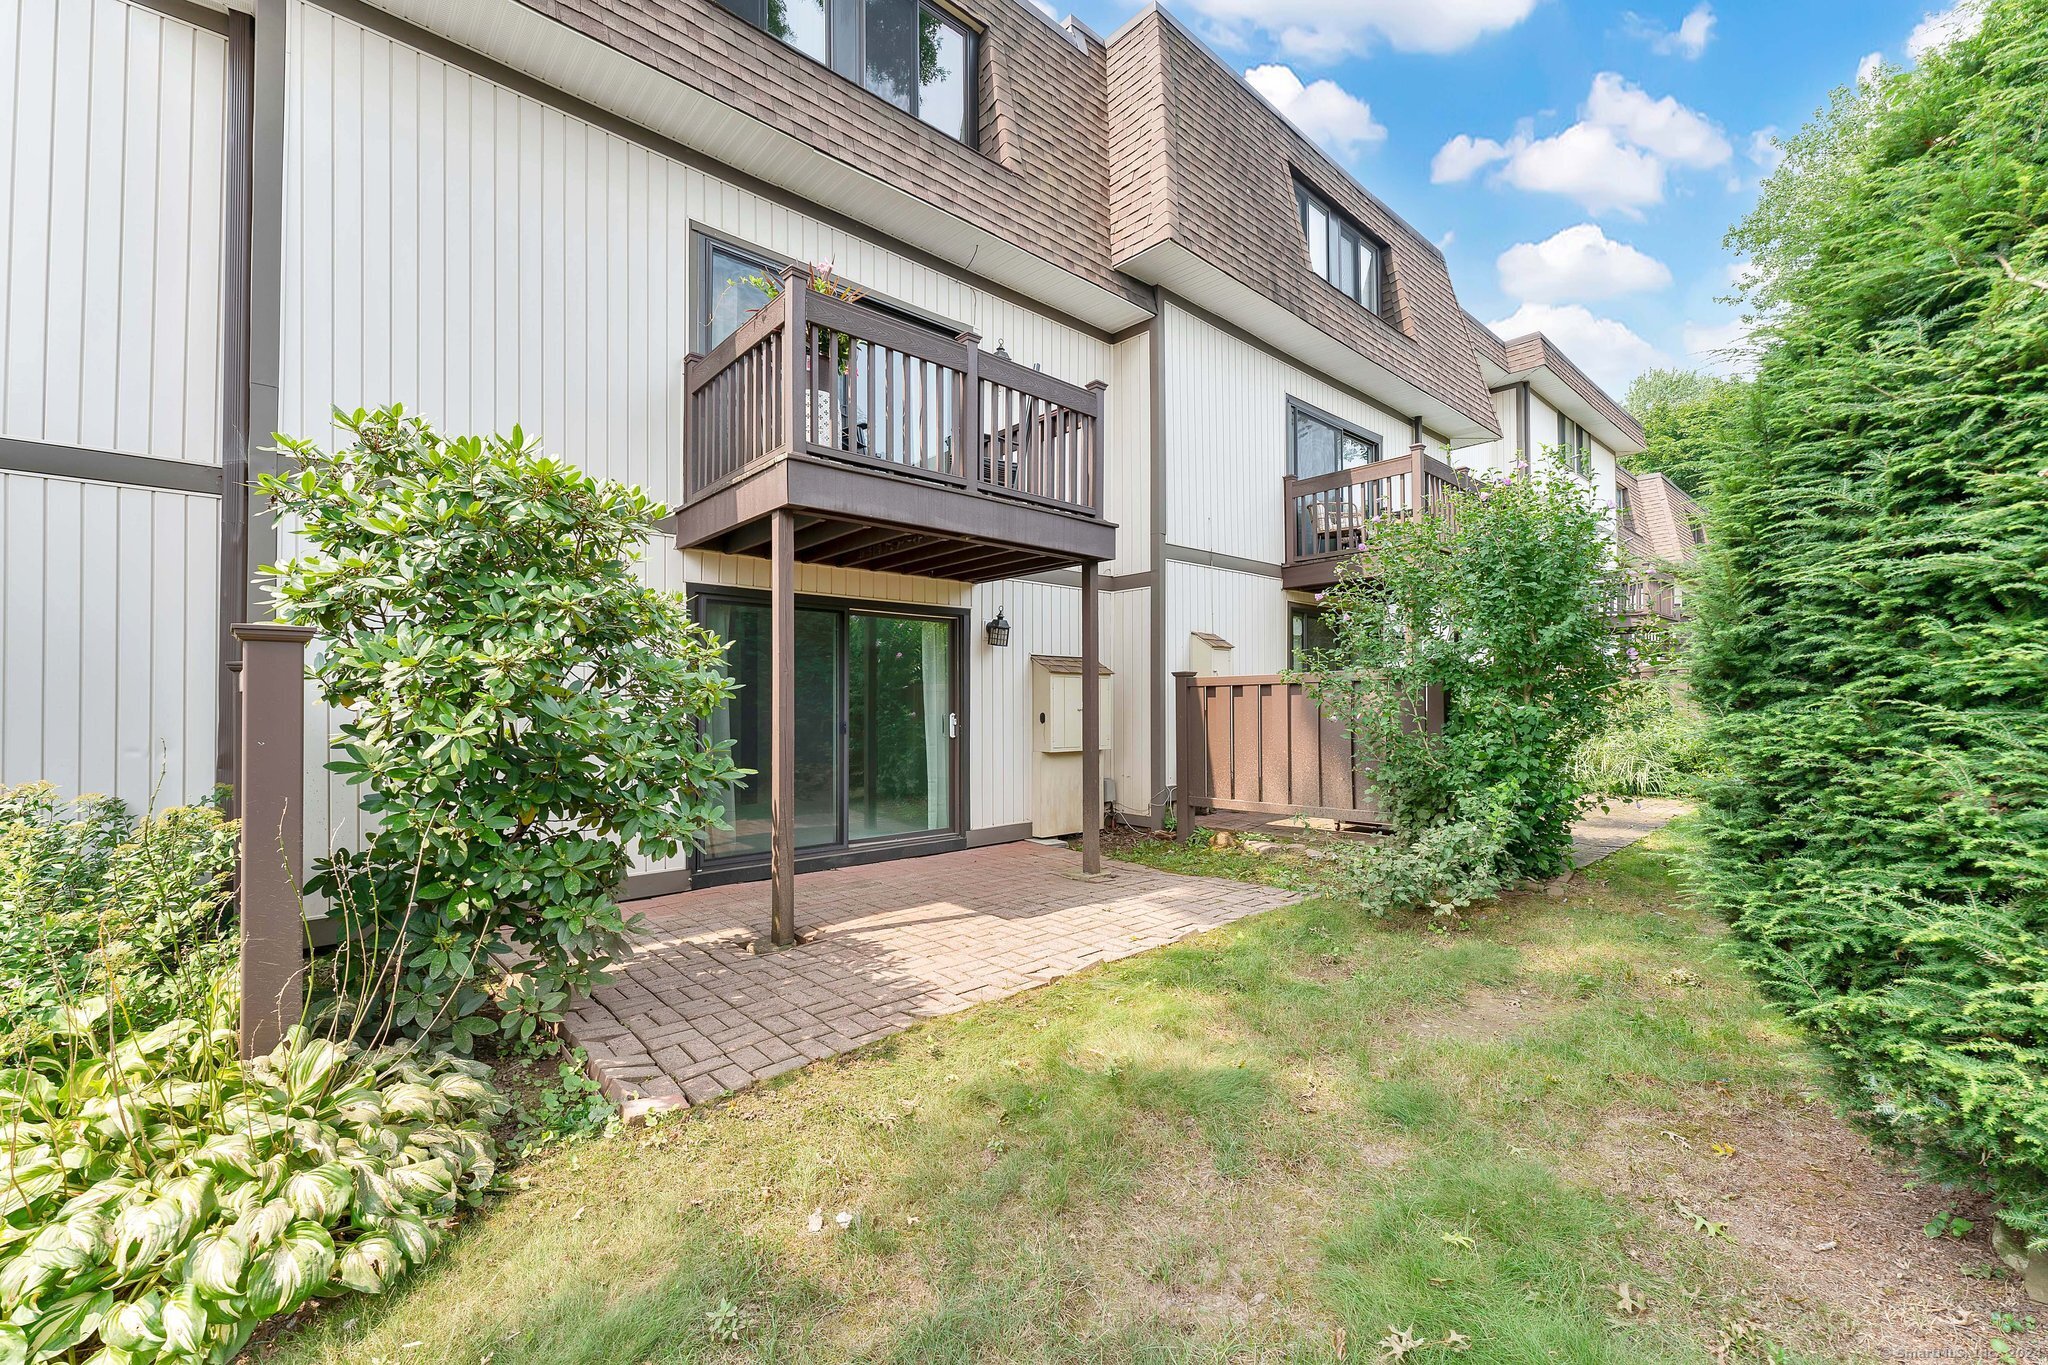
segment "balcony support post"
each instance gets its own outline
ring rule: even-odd
[[[1101,871],[1100,837],[1103,821],[1100,752],[1101,718],[1100,714],[1099,565],[1093,560],[1081,563],[1082,748],[1081,779],[1083,788],[1082,868],[1084,875],[1095,875]]]
[[[983,476],[980,450],[982,426],[980,415],[979,334],[970,330],[959,333],[956,339],[967,347],[962,372],[962,391],[956,411],[955,457],[957,464],[955,472],[967,478],[971,487],[980,485]]]
[[[806,303],[810,288],[810,276],[807,270],[792,266],[782,271],[782,302],[785,313],[782,368],[787,408],[781,422],[782,432],[771,434],[766,446],[771,450],[778,447],[792,454],[801,453],[813,436],[810,419],[813,393],[820,379],[809,374],[809,342]]]
[[[795,513],[785,507],[771,513],[771,747],[771,846],[770,853],[771,905],[770,942],[777,947],[795,943],[794,851],[796,735],[795,628]]]

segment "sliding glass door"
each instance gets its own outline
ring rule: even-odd
[[[953,686],[953,620],[848,613],[849,704],[848,761],[850,841],[949,830],[953,824],[952,787],[953,733],[957,726]]]
[[[737,783],[727,803],[731,829],[711,831],[707,852],[714,859],[770,851],[770,794],[772,790],[770,616],[768,604],[714,599],[705,602],[700,616],[706,626],[728,643],[727,669],[740,686],[736,698],[711,719],[711,738],[734,740],[733,761],[753,774]],[[800,849],[841,843],[841,779],[839,742],[841,666],[838,613],[800,608],[796,614],[796,844]]]
[[[807,853],[950,831],[957,828],[958,719],[957,618],[902,615],[847,605],[803,604],[796,610],[796,846]],[[713,862],[762,858],[770,848],[772,683],[769,604],[759,598],[705,594],[697,602],[698,619],[729,644],[727,666],[740,690],[710,723],[711,736],[734,741],[734,762],[754,772],[733,788],[727,803],[731,829],[712,831],[703,857]]]

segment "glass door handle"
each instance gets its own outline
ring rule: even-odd
[[[949,713],[948,720],[948,738],[957,738],[959,731],[959,719],[957,713]]]

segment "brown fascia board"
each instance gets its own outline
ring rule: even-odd
[[[1109,38],[1107,75],[1112,199],[1110,234],[1113,263],[1127,267],[1162,242],[1174,242],[1245,290],[1285,310],[1415,388],[1433,395],[1476,428],[1497,435],[1497,421],[1443,257],[1437,248],[1313,144],[1170,13],[1154,3]],[[1387,245],[1389,289],[1385,313],[1374,315],[1345,298],[1312,271],[1299,227],[1294,188],[1297,177]]]
[[[1505,342],[1510,361],[1509,370],[1532,371],[1539,368],[1547,369],[1588,404],[1593,412],[1613,425],[1639,450],[1647,441],[1639,423],[1623,406],[1581,371],[1561,349],[1542,333],[1533,333]]]
[[[1631,453],[1645,447],[1647,437],[1632,414],[1581,371],[1559,347],[1542,333],[1531,333],[1511,339],[1502,339],[1469,311],[1465,314],[1488,387],[1493,390],[1549,373],[1587,404],[1588,415],[1611,426],[1622,439],[1608,442]]]

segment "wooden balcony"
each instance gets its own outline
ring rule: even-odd
[[[1431,506],[1449,490],[1471,486],[1468,477],[1415,445],[1404,454],[1331,474],[1304,478],[1286,476],[1284,503],[1286,519],[1283,585],[1290,589],[1314,590],[1333,585],[1344,562],[1364,548],[1371,524],[1406,517]]]
[[[707,355],[691,355],[684,365],[684,501],[675,519],[679,546],[765,556],[772,512],[794,512],[798,561],[973,581],[994,580],[1113,557],[1115,527],[1104,520],[1103,384],[1077,386],[981,349],[972,333],[948,338],[870,309],[809,291],[803,273],[786,272],[781,294]]]

